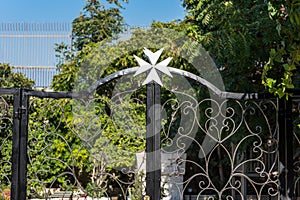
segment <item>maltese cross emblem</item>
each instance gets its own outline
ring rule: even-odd
[[[139,68],[134,75],[135,76],[136,76],[149,70],[150,70],[145,80],[142,84],[143,85],[147,84],[153,81],[162,86],[163,86],[162,82],[158,74],[157,70],[158,70],[162,73],[165,74],[170,77],[173,77],[170,72],[168,68],[168,65],[172,59],[171,57],[168,58],[156,64],[163,51],[163,48],[153,53],[153,52],[146,48],[145,47],[143,51],[148,58],[150,62],[150,63],[134,55],[134,57],[137,61],[140,67]]]

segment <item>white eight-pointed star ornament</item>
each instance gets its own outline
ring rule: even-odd
[[[152,52],[146,48],[145,47],[143,51],[148,58],[150,62],[151,63],[149,63],[142,59],[134,55],[134,57],[137,61],[140,67],[138,69],[134,75],[135,76],[136,76],[149,70],[150,70],[145,80],[142,85],[144,85],[150,83],[152,80],[162,86],[163,85],[161,80],[157,72],[157,70],[169,76],[169,77],[173,77],[169,71],[168,66],[168,65],[172,59],[171,57],[168,58],[164,60],[157,64],[156,64],[163,51],[164,48],[163,48],[159,50],[154,53]]]

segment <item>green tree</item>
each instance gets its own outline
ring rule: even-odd
[[[72,21],[72,33],[73,45],[76,50],[83,50],[84,46],[90,43],[96,43],[110,37],[114,34],[120,33],[123,29],[123,19],[118,8],[106,8],[97,0],[89,0],[86,5],[83,9],[83,13],[79,14],[81,15]]]
[[[268,62],[265,66],[262,76],[262,82],[270,92],[281,97],[288,95],[287,89],[291,89],[296,86],[300,87],[299,80],[300,54],[300,39],[299,35],[300,29],[300,0],[281,0],[283,1],[278,1],[278,3],[271,6],[270,13],[271,19],[277,23],[277,29],[276,33],[280,38],[280,42],[278,42],[276,46],[270,50],[270,58]]]
[[[0,87],[3,88],[32,88],[34,84],[34,82],[35,81],[31,80],[22,74],[13,72],[13,67],[6,63],[0,63]]]
[[[62,44],[56,46],[57,56],[61,62],[57,66],[60,70],[59,74],[54,76],[52,84],[52,88],[56,91],[70,91],[73,89],[75,80],[76,80],[78,71],[86,55],[90,52],[93,47],[97,43],[113,36],[124,31],[124,25],[123,18],[120,13],[121,3],[117,0],[107,0],[107,2],[117,6],[115,7],[107,8],[97,0],[88,0],[82,12],[79,17],[75,18],[72,23],[72,39],[73,41],[72,46],[68,46],[62,43]],[[128,2],[125,0],[123,0],[123,2]]]
[[[263,89],[261,82],[261,75],[264,64],[268,61],[270,48],[274,48],[274,44],[279,43],[279,36],[275,34],[276,26],[276,22],[269,18],[269,5],[266,1],[260,0],[249,1],[227,0],[202,0],[198,1],[190,0],[184,0],[184,5],[186,9],[187,15],[183,23],[187,24],[188,35],[201,43],[214,59],[221,72],[228,91],[249,92],[256,92]]]

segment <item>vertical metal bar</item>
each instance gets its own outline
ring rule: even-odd
[[[27,151],[28,129],[28,102],[29,96],[26,95],[23,89],[17,89],[16,95],[15,93],[14,98],[14,106],[13,110],[14,114],[13,125],[13,133],[12,156],[12,173],[11,194],[11,200],[26,200],[27,182]]]
[[[18,115],[18,110],[20,106],[21,102],[21,100],[20,89],[17,89],[17,91],[14,95],[13,114],[14,114],[13,121],[13,127],[12,132],[13,130],[12,145],[12,173],[11,192],[11,199],[13,200],[17,200],[19,192],[19,184],[18,186],[19,180],[19,165],[20,152],[19,148],[20,140],[19,141],[20,135],[20,119]]]
[[[293,133],[292,110],[292,103],[291,99],[287,100],[282,98],[279,102],[279,149],[280,171],[281,171],[280,175],[281,195],[281,199],[289,200],[293,199],[293,181],[294,177],[293,166]]]
[[[161,90],[160,85],[155,83],[147,84],[147,118],[146,125],[147,123],[146,132],[146,193],[150,198],[152,200],[159,200],[161,191],[160,184],[161,180],[161,162],[160,141],[161,119]]]
[[[26,200],[27,182],[27,152],[28,132],[28,117],[29,97],[22,89],[21,92],[22,99],[21,104],[21,124],[20,129],[21,127],[20,134],[20,159],[19,164],[20,162],[19,171],[20,190],[19,192],[19,200]]]

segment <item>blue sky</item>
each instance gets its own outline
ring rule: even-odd
[[[64,22],[71,23],[74,18],[78,17],[85,4],[85,0],[0,0],[0,26],[2,22],[26,22],[30,23],[41,22]],[[33,41],[32,38],[24,38],[6,37],[0,38],[0,63],[2,62],[9,63],[14,66],[55,66],[56,61],[54,47],[54,43],[61,43],[63,39],[43,38],[45,39],[37,38]],[[125,23],[132,26],[149,26],[153,20],[166,22],[177,19],[183,19],[184,15],[184,11],[181,0],[129,0],[129,4],[124,4],[125,9],[121,11],[125,19]],[[36,80],[37,85],[45,85],[45,84],[39,83],[47,72],[35,76],[31,71],[26,72],[22,71],[29,77]],[[69,35],[66,35],[68,42],[70,39]],[[49,79],[46,84],[49,84]]]
[[[84,5],[85,0],[0,0],[0,22],[71,22],[74,18],[78,16]],[[129,0],[129,4],[125,4],[125,8],[122,12],[127,24],[134,26],[147,26],[154,20],[167,22],[176,19],[182,19],[184,16],[184,10],[181,5],[183,1],[179,0]]]

